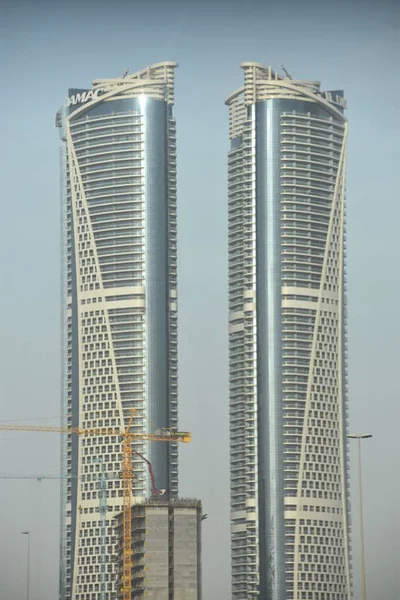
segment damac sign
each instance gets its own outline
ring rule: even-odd
[[[98,89],[80,92],[68,97],[67,102],[67,107],[73,106],[87,102],[96,98],[104,91],[102,88],[96,88]]]

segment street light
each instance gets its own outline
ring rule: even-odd
[[[361,439],[373,438],[371,434],[352,434],[347,436],[347,438],[352,439],[356,439],[358,448],[358,472],[359,504],[360,526],[360,534],[361,556],[361,576],[362,600],[366,600],[366,589],[365,566],[364,536],[363,519],[362,487],[361,455]]]
[[[20,533],[27,536],[28,543],[27,544],[27,600],[31,599],[30,598],[30,532],[28,531],[24,531]]]

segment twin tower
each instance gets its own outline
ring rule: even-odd
[[[342,91],[321,92],[319,82],[292,79],[258,63],[243,63],[244,85],[229,96],[230,149],[228,159],[229,334],[229,372],[232,600],[351,600],[349,499],[346,433],[347,428],[345,179],[347,124],[344,115],[345,102]],[[175,63],[163,62],[117,79],[93,80],[92,90],[71,89],[65,107],[56,114],[61,141],[63,240],[63,414],[65,427],[97,428],[126,426],[135,408],[131,431],[144,435],[163,428],[178,428],[178,404],[176,127],[173,112]],[[101,572],[98,548],[98,490],[95,464],[100,458],[106,473],[121,471],[121,442],[117,436],[67,436],[63,445],[63,491],[61,600],[97,600]],[[134,441],[132,503],[152,496],[152,481],[140,454],[151,463],[157,485],[168,499],[178,498],[178,445],[140,440]],[[111,548],[115,533],[113,519],[122,509],[122,483],[117,476],[108,480],[106,534]],[[107,600],[119,597],[112,561],[106,577]]]

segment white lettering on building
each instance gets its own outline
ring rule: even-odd
[[[98,88],[93,90],[84,91],[71,96],[67,100],[67,107],[74,106],[78,104],[84,103],[97,98],[99,94],[104,91],[102,88]]]

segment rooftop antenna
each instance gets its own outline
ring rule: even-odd
[[[287,78],[291,80],[293,79],[291,75],[288,72],[284,66],[285,65],[281,65],[281,68],[285,74]]]
[[[126,68],[123,75],[123,78],[127,78],[126,77],[129,73],[130,69],[128,68]]]

